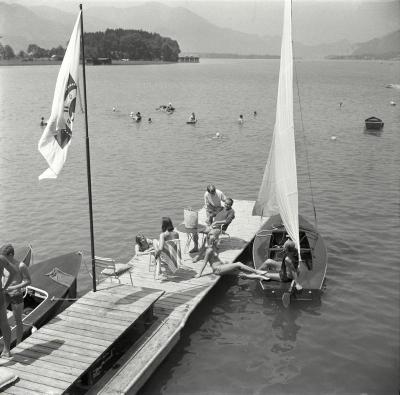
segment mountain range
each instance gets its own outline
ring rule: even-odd
[[[276,29],[276,35],[263,35],[243,32],[226,27],[220,27],[201,16],[181,6],[170,6],[165,4],[153,2],[147,2],[133,6],[127,3],[126,7],[96,4],[87,6],[84,10],[85,32],[103,31],[107,28],[140,29],[161,34],[163,36],[177,40],[183,54],[226,53],[248,55],[252,54],[265,55],[277,55],[280,51],[280,25]],[[0,35],[2,44],[10,44],[15,51],[26,50],[27,46],[33,43],[45,48],[51,48],[60,45],[65,47],[71,33],[77,12],[67,12],[63,9],[51,7],[47,5],[34,5],[25,6],[20,4],[0,2]],[[314,44],[304,44],[298,41],[294,42],[295,56],[305,58],[320,58],[331,54],[346,55],[352,54],[353,50],[360,50],[361,46],[344,39],[333,42]],[[274,18],[281,20],[281,15]]]

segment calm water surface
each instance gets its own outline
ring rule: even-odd
[[[278,303],[264,299],[251,282],[241,280],[232,284],[223,284],[211,294],[190,321],[181,341],[141,391],[146,394],[397,394],[399,387],[399,203],[400,91],[385,88],[386,84],[399,83],[399,62],[301,62],[296,63],[303,118],[295,92],[295,130],[306,130],[296,136],[297,142],[301,212],[312,220],[306,161],[308,151],[320,232],[325,236],[329,254],[326,289],[320,304],[293,305],[285,311]],[[170,215],[176,224],[183,220],[183,207],[200,207],[205,186],[211,182],[233,198],[255,200],[262,176],[273,130],[278,73],[278,60],[202,60],[200,64],[139,66],[87,67],[87,80],[96,254],[127,260],[133,255],[133,238],[139,230],[155,238],[159,232],[161,215]],[[58,180],[38,182],[37,177],[47,166],[36,148],[42,132],[40,116],[49,117],[58,66],[0,67],[0,183],[1,187],[0,222],[0,242],[33,243],[36,261],[52,256],[90,247],[83,115],[78,113],[68,160]],[[384,131],[378,134],[365,133],[363,121],[370,116],[378,116],[385,121]],[[178,109],[172,116],[156,111],[157,106],[171,102]],[[79,287],[83,293],[90,285],[90,278],[83,266]],[[143,113],[144,122],[135,125],[129,117],[130,111]],[[200,121],[195,126],[184,123],[193,110]],[[237,125],[238,114],[244,114],[244,125]],[[218,131],[222,139],[212,139]]]

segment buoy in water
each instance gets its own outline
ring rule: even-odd
[[[216,132],[216,137],[219,138],[220,137],[220,133],[218,132]]]
[[[391,106],[395,106],[397,104],[393,101],[391,101],[390,104]]]
[[[116,111],[116,107],[113,107],[112,111],[115,112]]]
[[[331,136],[331,140],[335,140],[338,138],[335,136]]]

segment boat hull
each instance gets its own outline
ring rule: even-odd
[[[299,216],[299,227],[301,256],[299,282],[303,288],[302,292],[292,291],[292,297],[299,300],[314,300],[319,298],[322,291],[327,267],[327,251],[324,241],[321,236],[310,223],[301,216]],[[259,230],[253,240],[252,247],[253,264],[256,269],[260,268],[265,261],[269,258],[281,262],[283,255],[283,250],[282,246],[287,238],[287,233],[279,214],[268,219]],[[266,296],[273,298],[281,299],[284,293],[288,292],[291,282],[269,281],[260,281],[260,287]]]
[[[379,130],[383,128],[384,124],[384,122],[380,119],[375,117],[371,117],[365,120],[365,128],[368,130]]]
[[[24,301],[24,307],[23,322],[24,326],[23,339],[31,334],[33,327],[40,328],[71,303],[63,299],[66,298],[76,298],[76,292],[77,278],[83,255],[79,252],[74,252],[49,259],[30,266],[29,271],[31,278],[31,285],[27,287],[27,292]],[[16,330],[13,316],[9,313],[9,323],[11,327],[11,345],[14,346],[16,339]]]

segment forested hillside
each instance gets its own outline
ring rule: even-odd
[[[93,58],[108,57],[112,59],[149,60],[161,60],[174,62],[178,60],[180,49],[177,41],[169,38],[163,37],[156,33],[151,33],[141,30],[108,29],[104,32],[84,33],[85,49],[85,56]]]

